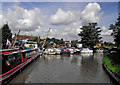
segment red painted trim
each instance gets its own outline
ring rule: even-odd
[[[28,61],[34,57],[39,54],[39,53],[35,55],[31,57],[31,58],[24,62],[15,67],[9,71],[1,75],[0,76],[1,77],[8,74],[19,67],[20,66]]]
[[[12,52],[10,52],[0,52],[0,54],[8,54]]]
[[[25,62],[27,60],[26,53],[25,54]]]

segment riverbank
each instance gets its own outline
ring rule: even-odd
[[[105,69],[112,78],[119,84],[120,84],[120,56],[118,52],[114,53],[111,53],[105,54],[103,58],[102,59],[103,64],[102,62],[102,64]]]

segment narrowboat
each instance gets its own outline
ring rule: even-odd
[[[0,76],[0,82],[2,82],[2,84],[8,83],[12,76],[19,71],[28,64],[40,55],[39,49],[37,48],[33,48],[35,49],[20,50],[16,50],[12,51],[8,50],[9,51],[5,50],[7,51],[3,50],[1,50],[0,55],[0,59],[2,63],[1,64],[3,65],[0,65],[1,69],[2,68]]]

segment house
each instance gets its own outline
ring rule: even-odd
[[[15,39],[24,40],[34,38],[38,36],[34,36],[30,35],[32,36],[22,35],[16,35],[12,38]],[[37,38],[40,39],[40,36]]]
[[[35,38],[37,37],[39,41],[40,39],[40,35],[39,37],[35,36],[30,35],[32,36],[22,35],[16,35],[12,38],[15,40],[15,39],[20,40],[24,43],[25,43],[26,48],[27,47],[34,46],[34,48],[37,48],[38,47],[37,42],[29,41],[30,39]]]

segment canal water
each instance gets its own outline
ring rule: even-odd
[[[80,54],[78,55],[47,55],[41,56],[41,57],[37,59],[26,68],[11,81],[9,82],[12,83],[110,83],[112,82],[109,76],[103,68],[102,65],[102,61],[101,61],[103,54]]]

